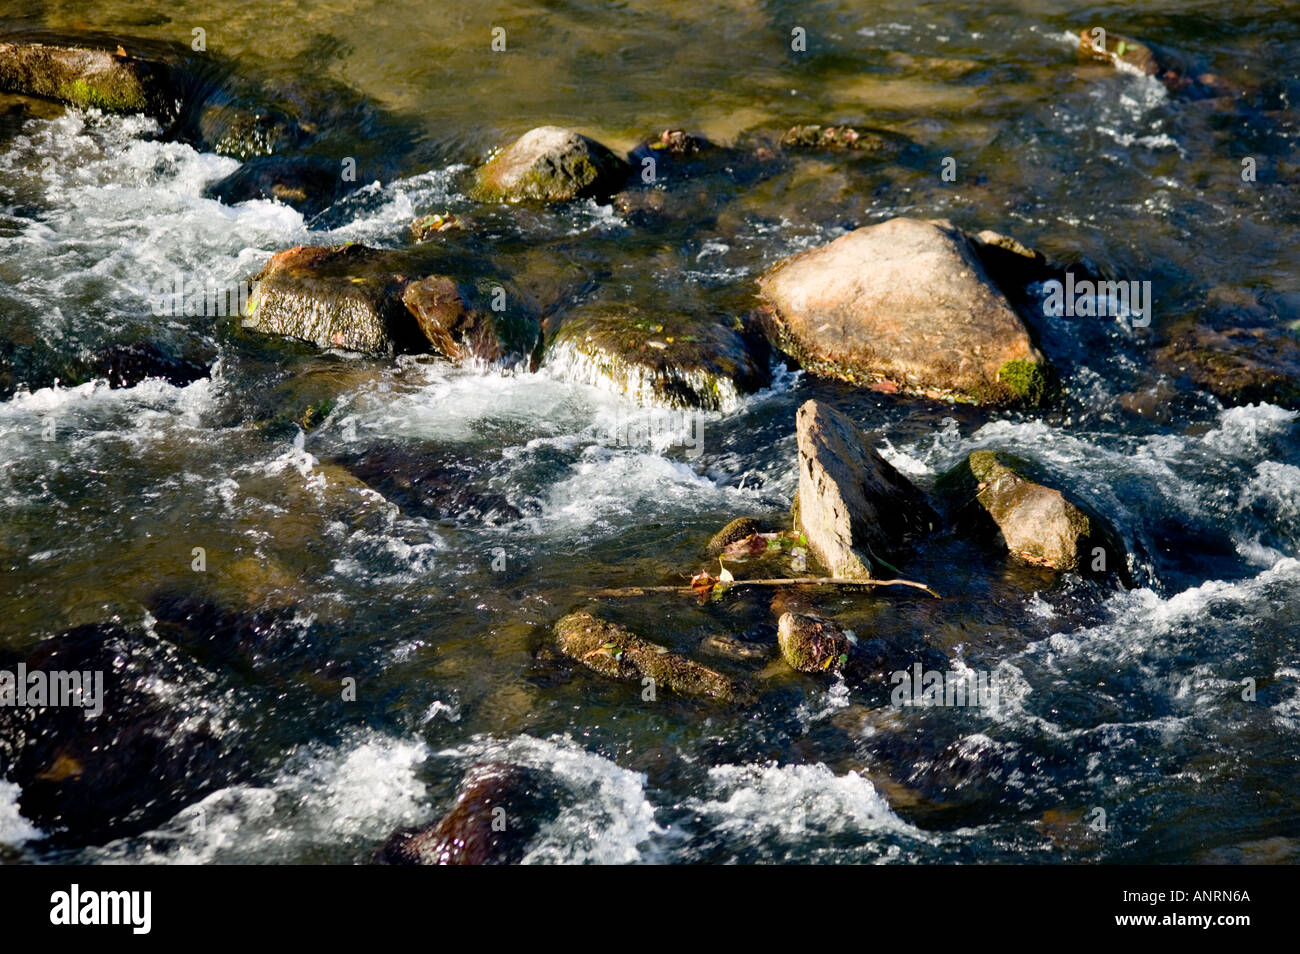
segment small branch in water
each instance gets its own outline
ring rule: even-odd
[[[902,579],[879,580],[873,579],[848,579],[828,577],[750,579],[721,584],[722,592],[748,587],[814,586],[865,587],[905,586],[922,590],[939,599],[939,594],[923,583]],[[636,586],[632,587],[598,590],[594,595],[612,597],[635,596],[651,593],[700,593],[702,588],[689,586]]]

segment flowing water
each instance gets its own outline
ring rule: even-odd
[[[1238,860],[1293,855],[1300,845],[1300,431],[1295,410],[1263,403],[1231,407],[1154,368],[1151,354],[1171,327],[1209,314],[1284,330],[1300,323],[1299,13],[1284,3],[1025,3],[545,2],[6,2],[0,27],[98,31],[187,45],[196,26],[245,81],[279,89],[340,91],[327,157],[357,157],[360,188],[315,217],[267,200],[222,205],[203,191],[240,162],[162,138],[152,119],[49,107],[0,125],[0,324],[13,378],[0,405],[0,646],[17,652],[74,625],[112,621],[175,642],[166,607],[194,598],[260,623],[263,641],[226,655],[188,648],[196,674],[158,689],[219,715],[236,777],[149,831],[86,847],[61,845],[17,812],[18,788],[0,779],[0,858],[50,861],[364,862],[395,828],[434,819],[470,764],[494,758],[550,769],[567,794],[526,860],[556,862]],[[855,390],[777,366],[771,387],[704,416],[702,454],[674,440],[622,443],[616,436],[654,413],[548,366],[538,371],[458,368],[434,359],[367,360],[249,336],[232,319],[153,315],[150,291],[179,273],[236,283],[283,247],[351,241],[398,247],[415,215],[452,211],[473,225],[447,242],[542,287],[695,314],[738,314],[753,306],[753,278],[788,254],[895,215],[950,218],[963,228],[1006,231],[1054,258],[1153,283],[1153,327],[1089,318],[1041,318],[1034,326],[1066,389],[1046,411],[983,411]],[[943,535],[899,567],[944,595],[837,595],[818,604],[864,633],[924,638],[962,666],[993,673],[996,706],[894,710],[882,696],[760,662],[744,665],[764,695],[757,709],[710,707],[569,671],[544,652],[551,624],[573,608],[595,609],[702,661],[701,642],[718,634],[775,635],[765,597],[699,605],[676,595],[592,599],[599,588],[675,582],[703,567],[708,536],[738,514],[784,521],[796,483],[793,412],[811,396],[849,412],[900,470],[925,489],[973,448],[996,447],[1027,455],[1116,524],[1131,556],[1132,590],[1037,572]],[[495,146],[537,124],[562,123],[622,149],[671,125],[741,144],[801,122],[849,122],[902,132],[916,144],[892,161],[821,156],[708,180],[686,214],[648,226],[591,201],[552,211],[484,209],[465,197],[466,171]],[[1234,99],[1176,97],[1149,76],[1077,62],[1072,33],[1095,23],[1159,44],[1244,90]],[[476,495],[437,515],[354,492],[336,462],[376,448],[396,457],[437,459]],[[213,367],[206,379],[115,388],[62,371],[106,346],[142,340]],[[1242,157],[1258,160],[1258,181],[1241,181]],[[807,53],[789,49],[794,26],[807,30]],[[491,51],[492,27],[506,28],[507,52]],[[294,423],[310,399],[324,421]],[[1153,388],[1144,414],[1124,398]],[[957,159],[957,181],[940,177],[943,157]]]

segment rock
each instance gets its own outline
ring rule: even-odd
[[[785,132],[781,139],[781,145],[788,149],[811,149],[848,152],[876,156],[894,156],[901,152],[910,142],[907,137],[884,130],[830,125],[796,125]]]
[[[522,293],[505,294],[508,282],[494,277],[482,279],[483,290],[441,274],[415,280],[404,274],[423,265],[404,251],[382,251],[351,243],[337,246],[300,246],[277,253],[257,276],[244,324],[252,329],[307,341],[323,348],[342,348],[372,354],[435,351],[455,361],[475,359],[486,362],[531,358],[540,337],[536,311]],[[509,306],[498,311],[490,307],[499,297],[509,301]]]
[[[473,464],[457,453],[420,450],[393,444],[386,444],[340,457],[337,462],[375,491],[407,513],[432,519],[498,525],[519,519],[523,514],[504,495],[489,489],[485,477],[476,471]]]
[[[453,279],[446,276],[432,276],[408,284],[403,291],[402,301],[435,351],[457,362],[472,358],[489,364],[501,360],[506,353],[490,314],[470,309]]]
[[[153,378],[165,380],[174,386],[182,387],[209,376],[209,366],[196,361],[166,353],[160,348],[148,342],[137,342],[110,346],[98,354],[94,362],[95,370],[108,380],[110,388],[132,387],[144,380]]]
[[[800,672],[841,672],[848,662],[852,645],[848,637],[833,621],[817,616],[786,612],[781,616],[778,623],[778,641],[783,657],[791,667]]]
[[[219,154],[231,156],[245,162],[256,157],[280,153],[302,146],[310,137],[294,118],[273,109],[249,106],[234,102],[210,102],[203,107],[198,120],[198,131],[203,143]]]
[[[1095,36],[1092,27],[1081,29],[1078,54],[1081,61],[1100,61],[1117,65],[1121,63],[1146,75],[1154,76],[1161,72],[1155,53],[1146,45],[1128,37],[1107,31]],[[1104,45],[1097,41],[1104,37]]]
[[[477,172],[471,196],[482,201],[525,201],[558,202],[591,196],[606,197],[614,192],[630,172],[627,164],[603,145],[574,131],[555,126],[542,126],[529,131],[486,163]]]
[[[1219,77],[1210,73],[1195,74],[1185,59],[1167,50],[1156,50],[1146,44],[1129,37],[1108,31],[1104,32],[1104,44],[1098,42],[1101,36],[1094,36],[1094,26],[1081,29],[1078,56],[1080,62],[1104,62],[1115,66],[1127,68],[1157,79],[1172,93],[1198,99],[1232,94],[1233,90]]]
[[[928,396],[973,403],[1032,403],[1046,392],[1046,366],[1028,331],[1001,290],[989,279],[968,238],[948,222],[897,218],[858,230],[786,260],[759,281],[776,343],[811,371],[864,385],[881,384]]]
[[[837,621],[812,613],[786,612],[779,617],[778,638],[784,660],[799,672],[839,674],[852,684],[862,686],[873,685],[882,691],[889,686],[889,674],[900,671],[909,671],[919,662],[925,670],[946,668],[947,659],[941,652],[921,642],[910,646],[883,637],[854,641]]]
[[[336,164],[315,157],[266,155],[249,159],[234,172],[206,188],[205,194],[229,205],[258,199],[279,201],[310,217],[322,212],[346,193],[346,185]]]
[[[1057,570],[1090,574],[1117,572],[1127,581],[1126,560],[1113,531],[1097,516],[1059,491],[1035,482],[1024,475],[1029,465],[992,451],[982,450],[970,454],[966,461],[943,478],[943,486],[973,507],[979,507],[996,525],[1008,550],[1021,559]]]
[[[1009,295],[1022,296],[1028,285],[1052,278],[1061,278],[1063,271],[1050,266],[1042,253],[1027,246],[1012,237],[990,230],[984,230],[970,237],[974,249],[989,278],[1002,290]]]
[[[773,654],[769,635],[766,641],[725,634],[713,633],[703,638],[699,645],[699,651],[705,654],[737,662],[751,662],[764,661]]]
[[[341,348],[365,353],[388,354],[403,350],[424,350],[422,334],[402,301],[403,279],[392,271],[386,254],[362,245],[350,244],[331,246],[298,246],[275,254],[255,278],[244,326],[260,332],[273,333],[310,342],[322,348]]]
[[[169,67],[157,61],[140,58],[127,52],[120,46],[105,48],[79,43],[51,43],[18,40],[0,43],[0,90],[56,100],[72,106],[116,112],[141,112],[169,122],[175,118],[178,103],[175,80]]]
[[[727,411],[737,406],[744,394],[753,393],[770,383],[767,348],[763,338],[736,321],[674,313],[644,311],[638,307],[589,302],[565,314],[549,341],[542,361],[568,380],[586,383],[628,396],[642,405]]]
[[[895,553],[910,539],[929,533],[940,521],[918,490],[867,444],[866,437],[846,416],[812,399],[801,406],[796,419],[799,470],[798,513],[799,526],[813,552],[835,577],[869,578],[872,559]]]
[[[562,654],[601,675],[622,681],[640,684],[644,678],[653,679],[656,686],[682,696],[714,699],[728,703],[748,704],[754,702],[751,690],[740,682],[632,634],[622,626],[599,620],[584,611],[563,617],[555,626],[558,648]]]
[[[1230,406],[1264,402],[1292,408],[1300,408],[1300,337],[1268,327],[1233,328],[1219,331],[1203,325],[1186,322],[1169,329],[1169,342],[1156,350],[1154,360],[1158,369],[1172,376],[1182,376]]]
[[[225,606],[200,594],[165,587],[149,598],[148,607],[158,634],[210,666],[234,667],[247,673],[273,679],[293,692],[302,689],[306,683],[329,682],[330,694],[350,671],[348,664],[334,658],[320,641],[318,632],[306,632],[297,604],[275,608],[246,611]]]
[[[29,679],[36,670],[52,675],[62,672],[102,673],[102,712],[88,719],[88,709],[70,705],[0,705],[0,763],[6,776],[21,787],[20,812],[61,843],[96,844],[150,830],[207,794],[241,779],[248,770],[232,749],[230,723],[213,702],[212,677],[167,643],[110,624],[83,625],[37,644],[24,659]],[[95,692],[87,685],[82,698],[89,705]]]
[[[712,537],[707,546],[707,552],[711,555],[716,555],[722,552],[729,545],[735,542],[749,537],[760,532],[762,528],[756,519],[749,517],[740,517],[731,521]]]
[[[808,576],[826,576],[827,572],[810,548],[806,537],[799,531],[783,530],[753,533],[727,543],[701,571],[714,575],[718,574],[721,565],[735,572],[736,579],[777,579]]]
[[[405,865],[494,865],[517,864],[524,858],[528,844],[546,822],[558,813],[553,788],[538,770],[492,761],[474,766],[461,782],[453,807],[440,821],[425,829],[406,829],[396,832],[378,852],[376,861],[382,864]]]
[[[434,235],[445,232],[462,230],[466,227],[464,222],[458,217],[450,213],[438,213],[425,215],[413,220],[409,227],[409,232],[412,239],[417,242],[424,242],[430,240]]]

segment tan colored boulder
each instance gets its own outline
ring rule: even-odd
[[[948,222],[898,218],[855,231],[786,260],[759,280],[760,292],[768,307],[776,343],[812,372],[861,384],[895,388],[932,397],[975,403],[1037,403],[1046,391],[1046,364],[1023,321],[985,271],[971,240]]]
[[[799,475],[798,502],[798,526],[816,556],[838,578],[870,578],[872,561],[896,552],[909,539],[929,532],[940,520],[916,488],[869,445],[864,434],[846,416],[812,399],[799,408],[796,419]]]
[[[974,484],[973,504],[983,509],[997,526],[1008,550],[1025,561],[1057,570],[1085,573],[1116,572],[1126,576],[1126,562],[1116,543],[1113,532],[1096,516],[1061,492],[1029,479],[1012,459],[987,450],[972,453],[948,481],[955,486],[964,482]]]

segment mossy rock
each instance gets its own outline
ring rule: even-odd
[[[886,130],[844,125],[830,125],[806,124],[793,126],[782,135],[780,142],[787,149],[806,149],[849,153],[857,155],[877,157],[891,157],[899,155],[912,142],[906,136]]]
[[[542,361],[570,380],[579,381],[622,394],[643,405],[686,409],[731,410],[744,396],[770,384],[767,347],[763,339],[734,318],[704,317],[600,302],[581,305],[563,316],[547,344]]]
[[[740,517],[731,521],[714,535],[707,544],[706,550],[711,555],[716,555],[722,552],[728,545],[760,532],[761,527],[758,521],[751,517]]]
[[[416,322],[400,300],[404,281],[397,270],[401,266],[384,252],[355,244],[332,246],[299,246],[276,254],[255,278],[243,324],[251,329],[306,341],[322,348],[342,348],[363,353],[391,354],[397,351],[426,350]]]
[[[1049,393],[1050,381],[1045,364],[1028,360],[1011,360],[1002,365],[998,372],[997,379],[1011,394],[1015,403],[1031,407],[1041,405]]]
[[[137,57],[120,48],[102,48],[79,42],[41,42],[15,38],[8,42],[0,42],[0,90],[56,100],[72,106],[115,112],[140,112],[168,121],[175,117],[177,104],[177,81],[170,67],[159,61]]]
[[[958,503],[958,524],[996,533],[1011,554],[1031,564],[1093,576],[1117,575],[1123,585],[1129,585],[1127,560],[1117,534],[1092,508],[1034,479],[1035,467],[1031,462],[1004,453],[984,449],[970,454],[965,461],[941,477],[936,488]]]
[[[786,612],[780,617],[778,625],[778,642],[784,659],[796,671],[807,673],[839,673],[848,663],[852,645],[848,637],[840,627],[831,620],[811,615]]]
[[[597,619],[587,612],[577,612],[564,617],[555,626],[558,648],[562,654],[597,673],[611,679],[640,684],[647,678],[653,679],[656,686],[682,696],[709,699],[738,704],[751,704],[754,700],[752,690],[743,683],[634,635],[622,626]]]
[[[522,201],[559,202],[592,196],[605,197],[613,193],[626,178],[630,170],[626,162],[604,146],[574,131],[554,126],[542,126],[529,131],[477,170],[471,196],[481,201],[518,202]]]

